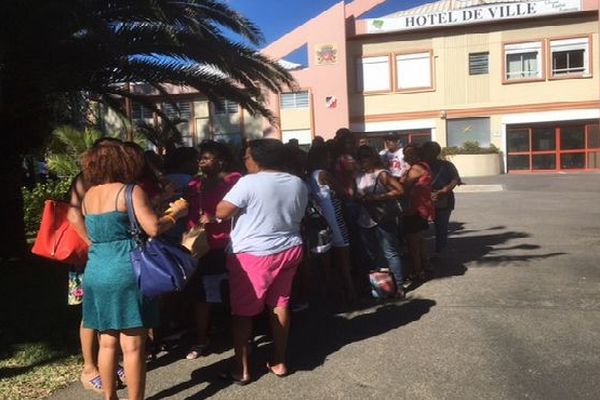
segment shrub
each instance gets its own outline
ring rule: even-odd
[[[496,146],[492,144],[488,147],[481,147],[477,141],[467,141],[460,147],[452,146],[454,147],[447,147],[442,149],[442,156],[444,157],[449,155],[462,154],[490,154],[499,153],[500,151]]]
[[[66,199],[71,181],[70,179],[58,179],[56,180],[50,180],[44,183],[39,183],[31,189],[24,187],[22,189],[24,204],[24,218],[26,233],[28,237],[35,236],[38,230],[45,200],[50,199],[62,200]]]

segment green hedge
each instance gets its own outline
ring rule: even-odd
[[[481,147],[478,142],[474,141],[467,141],[460,147],[447,147],[442,150],[442,156],[452,155],[459,154],[490,154],[499,153],[500,151],[496,146],[492,144],[488,147]]]
[[[23,187],[22,191],[24,203],[24,219],[27,236],[31,237],[36,235],[38,230],[45,200],[50,199],[62,200],[67,198],[68,191],[71,183],[71,179],[58,179],[56,180],[51,180],[45,183],[38,183],[34,188],[30,189]]]

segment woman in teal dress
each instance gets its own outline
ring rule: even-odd
[[[158,307],[143,297],[137,286],[129,256],[134,244],[129,231],[129,223],[124,195],[124,186],[137,182],[144,168],[143,156],[118,142],[92,148],[82,156],[82,171],[89,188],[82,202],[82,206],[87,234],[91,242],[83,284],[84,293],[83,310],[83,327],[99,331],[98,366],[100,373],[104,398],[108,400],[117,399],[116,370],[119,346],[123,354],[123,365],[127,379],[129,399],[141,400],[144,396],[145,380],[145,340],[148,328],[158,323]],[[155,214],[144,191],[136,185],[132,195],[136,218],[147,236],[154,237],[173,227],[177,219],[187,214],[187,202],[179,200],[172,204],[170,214],[159,217]]]

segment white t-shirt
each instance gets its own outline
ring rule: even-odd
[[[399,177],[397,178],[404,176],[410,167],[404,160],[403,149],[399,148],[396,152],[391,152],[386,149],[381,151],[379,154],[384,164],[384,167],[389,170],[393,177]]]
[[[376,170],[370,173],[364,172],[358,175],[355,179],[358,194],[362,196],[374,194],[386,193],[388,190],[386,186],[382,184],[378,179],[383,170]],[[364,206],[362,206],[357,220],[358,225],[363,228],[371,228],[378,225],[370,216]]]
[[[299,178],[291,174],[280,172],[260,172],[242,177],[222,199],[241,209],[234,221],[233,228],[230,235],[231,239],[230,253],[248,253],[260,256],[274,254],[302,244],[300,225],[306,210],[308,199],[308,191],[303,181]]]

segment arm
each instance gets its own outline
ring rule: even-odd
[[[459,181],[458,179],[452,179],[447,185],[438,190],[434,192],[435,195],[440,194],[446,194],[453,190],[457,185],[458,185]]]
[[[239,212],[240,208],[226,200],[221,200],[218,204],[216,208],[216,218],[223,220],[227,220],[235,216]]]
[[[80,173],[74,180],[71,186],[70,193],[70,206],[67,215],[67,219],[71,225],[81,238],[89,245],[91,242],[88,237],[81,208],[82,201],[86,191],[83,181],[82,175]]]
[[[175,221],[187,214],[188,206],[186,200],[178,200],[171,204],[172,213],[159,217],[155,214],[151,204],[145,192],[140,187],[136,185],[133,190],[132,197],[135,212],[135,216],[144,232],[151,237],[155,237],[170,229],[175,225]]]
[[[403,186],[405,191],[409,190],[417,180],[427,173],[425,169],[419,165],[415,164],[416,165],[412,165],[407,174],[402,178],[401,182]]]
[[[247,206],[252,186],[252,182],[248,180],[249,176],[244,178],[240,178],[233,186],[225,196],[217,205],[215,213],[216,218],[223,220],[228,220],[235,216],[239,211]]]
[[[322,170],[319,176],[319,181],[321,184],[328,185],[338,198],[343,198],[347,196],[343,188],[332,175],[327,170]]]
[[[451,179],[449,183],[438,190],[432,193],[432,199],[436,201],[439,194],[446,194],[452,191],[460,182],[460,178],[457,169],[453,164],[449,163],[444,166],[444,167],[448,168],[449,176],[450,174]]]
[[[397,179],[393,177],[387,172],[382,172],[378,178],[380,183],[385,186],[389,190],[385,193],[381,193],[371,194],[364,196],[364,201],[382,201],[400,198],[404,195],[404,190],[402,186]]]

